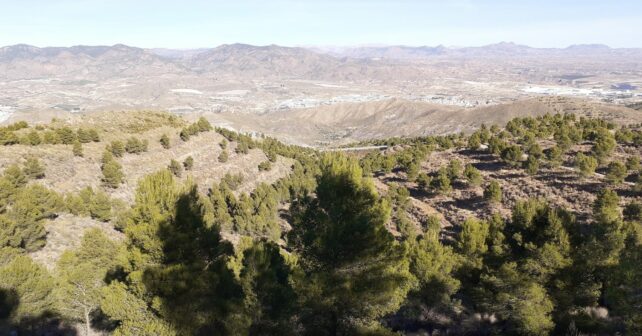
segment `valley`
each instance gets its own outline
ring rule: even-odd
[[[577,46],[564,49],[539,49],[506,43],[476,48],[440,48],[430,53],[420,47],[414,48],[344,50],[340,53],[328,50],[233,44],[210,49],[162,51],[118,45],[106,47],[39,48],[23,45],[0,48],[0,121],[28,120],[45,122],[54,117],[64,118],[70,115],[105,111],[160,110],[192,118],[204,116],[216,125],[241,131],[267,134],[291,143],[312,146],[334,145],[373,138],[400,135],[419,135],[466,131],[480,124],[477,111],[488,116],[487,123],[505,119],[500,113],[535,100],[548,101],[562,97],[579,103],[571,109],[579,113],[589,113],[606,105],[612,110],[621,109],[623,114],[633,114],[624,107],[642,100],[642,51],[635,49],[614,49],[596,46]],[[434,118],[424,118],[428,111],[457,118],[457,124],[435,128]],[[383,115],[395,124],[396,134],[379,131],[373,115]],[[350,123],[327,123],[329,119],[354,121]],[[349,116],[357,114],[364,116],[361,121]]]

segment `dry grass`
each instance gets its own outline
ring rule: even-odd
[[[45,227],[47,232],[47,242],[45,247],[35,252],[30,255],[34,260],[44,265],[49,269],[53,269],[58,259],[64,251],[78,247],[83,236],[86,230],[94,228],[100,229],[109,237],[114,240],[119,241],[123,239],[124,235],[113,228],[111,224],[97,221],[87,217],[79,217],[68,214],[63,214],[54,220],[50,220],[45,223]]]

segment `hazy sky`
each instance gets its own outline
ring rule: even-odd
[[[384,1],[376,0],[304,0],[248,1],[238,0],[216,1],[192,0],[172,1],[152,0],[0,0],[0,45],[23,43],[39,46],[104,45],[120,43],[143,47],[164,47],[183,48],[210,47],[225,43],[276,44],[294,46],[307,45],[342,46],[346,45],[383,44],[473,46],[509,41],[539,47],[564,47],[572,44],[589,43],[601,43],[616,47],[642,47],[642,0],[540,0],[536,1],[496,0],[413,1],[409,0]]]

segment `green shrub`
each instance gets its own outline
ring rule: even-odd
[[[102,182],[104,186],[110,188],[114,189],[119,187],[123,182],[124,175],[122,171],[122,167],[119,163],[112,159],[105,163],[102,167],[102,174],[103,172]]]
[[[192,170],[193,168],[194,162],[194,158],[193,160],[192,156],[188,156],[185,160],[184,159],[183,166],[186,171]]]
[[[165,134],[163,134],[160,139],[160,143],[164,149],[168,149],[171,147],[170,142],[170,141],[169,137]]]
[[[489,185],[485,188],[484,193],[484,199],[492,203],[500,203],[502,200],[502,190],[500,184],[496,181],[491,181]]]
[[[223,150],[218,157],[218,161],[222,163],[224,163],[228,161],[229,156],[227,150]]]
[[[110,142],[109,149],[114,157],[118,157],[119,158],[123,156],[125,152],[125,144],[121,141],[117,140]]]
[[[617,184],[622,183],[627,175],[627,170],[626,166],[622,163],[618,161],[613,161],[607,166],[606,180],[613,184]]]
[[[172,159],[169,164],[168,168],[171,173],[177,177],[181,177],[182,175],[182,171],[183,169],[180,163],[173,159]]]
[[[258,166],[259,171],[267,171],[271,170],[272,166],[273,165],[269,162],[271,161],[262,161]]]
[[[36,157],[28,157],[24,165],[23,171],[29,178],[36,179],[40,179],[45,177],[45,168]]]
[[[585,155],[582,153],[578,153],[575,159],[575,167],[579,170],[579,174],[583,177],[587,177],[593,174],[598,165],[598,160],[593,157],[589,155]]]
[[[475,168],[472,164],[467,164],[465,167],[464,171],[464,175],[469,184],[473,186],[478,186],[481,184],[482,180],[482,176],[479,170]]]

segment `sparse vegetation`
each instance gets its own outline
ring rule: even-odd
[[[145,138],[145,140],[141,140],[138,138],[134,137],[130,137],[124,146],[124,150],[128,153],[133,154],[139,154],[145,152],[147,152],[148,148],[148,142]],[[114,153],[114,155],[118,157],[119,156]],[[122,157],[122,151],[120,151],[121,155]]]
[[[272,166],[271,162],[269,161],[262,161],[258,166],[259,171],[267,171],[271,170]]]
[[[177,177],[181,177],[182,176],[183,168],[181,164],[177,161],[173,159],[172,159],[168,167],[169,171],[175,176]]]
[[[193,160],[192,156],[188,156],[183,162],[183,166],[186,171],[189,171],[193,169],[194,163],[194,158]]]
[[[227,150],[223,150],[219,155],[218,157],[218,161],[221,163],[224,163],[228,161],[229,157]]]
[[[168,138],[167,134],[163,134],[160,139],[160,143],[164,149],[169,149],[171,146],[169,136]]]
[[[484,199],[492,203],[498,203],[502,201],[502,190],[500,184],[496,181],[491,181],[486,187],[484,191]]]
[[[202,132],[206,132],[214,129],[213,128],[206,118],[200,117],[198,121],[181,130],[179,134],[180,138],[184,141],[188,141],[190,137]]]

